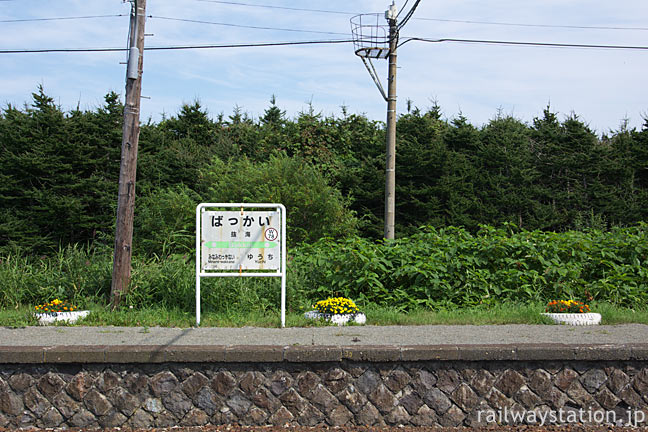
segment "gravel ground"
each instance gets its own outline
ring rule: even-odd
[[[27,430],[35,432],[44,431],[87,432],[95,431],[110,432],[280,432],[405,432],[501,432],[592,432],[629,432],[648,431],[648,427],[617,427],[601,425],[575,425],[530,426],[526,425],[510,426],[494,426],[469,428],[465,427],[448,428],[442,427],[333,427],[326,426],[306,427],[271,426],[246,426],[228,425],[216,426],[182,427],[140,429],[119,428],[105,429],[81,429],[77,428],[65,429],[43,429],[31,428]],[[0,432],[13,432],[17,430],[0,428]]]

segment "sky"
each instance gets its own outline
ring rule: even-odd
[[[437,103],[448,120],[463,115],[477,127],[500,115],[511,115],[529,124],[548,106],[563,120],[574,113],[600,135],[618,130],[626,119],[629,127],[640,129],[648,112],[648,88],[645,77],[648,69],[648,50],[584,49],[500,45],[453,42],[432,43],[412,40],[398,47],[397,112],[404,115],[410,106],[425,110]],[[387,106],[351,43],[264,47],[144,51],[141,121],[157,121],[177,114],[183,104],[199,101],[211,116],[230,115],[236,107],[257,120],[269,106],[271,97],[290,119],[311,109],[325,116],[342,116],[343,110],[384,122]],[[648,2],[641,0],[604,1],[600,0],[421,0],[410,20],[400,30],[401,43],[411,38],[488,40],[597,45],[648,46]],[[146,47],[351,39],[351,16],[378,12],[381,26],[390,0],[308,0],[300,2],[285,0],[147,0]],[[119,0],[0,0],[0,50],[80,48],[126,48],[131,3]],[[59,53],[0,53],[0,105],[24,107],[40,84],[63,110],[98,108],[110,90],[124,96],[126,52]],[[372,61],[386,87],[387,60],[379,59]],[[417,0],[397,0],[396,5],[403,18]],[[42,18],[75,18],[37,21]]]

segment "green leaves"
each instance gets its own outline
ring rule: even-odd
[[[360,303],[373,303],[402,310],[418,308],[457,307],[500,303],[506,301],[528,303],[560,298],[605,301],[622,306],[648,305],[648,271],[644,265],[648,251],[648,238],[645,223],[636,227],[584,233],[572,231],[558,234],[538,231],[512,231],[485,226],[475,236],[460,228],[441,229],[427,228],[411,237],[387,243],[375,243],[358,237],[335,242],[327,238],[312,245],[299,247],[291,268],[305,283],[299,294],[311,299],[331,295],[343,295],[358,299]]]
[[[38,92],[33,94],[33,105],[22,112],[9,107],[0,114],[0,248],[16,244],[38,253],[55,251],[60,245],[88,242],[104,231],[110,231],[113,217],[112,204],[117,188],[121,136],[113,132],[119,128],[119,121],[114,114],[120,107],[113,94],[107,94],[105,106],[94,112],[81,112],[77,110],[65,115],[40,86]]]
[[[248,159],[222,161],[215,158],[209,167],[202,173],[201,186],[203,202],[220,202],[281,203],[286,206],[287,218],[288,241],[291,246],[304,241],[313,242],[323,237],[342,237],[356,232],[358,222],[353,212],[348,209],[348,202],[341,196],[340,192],[328,184],[323,174],[313,165],[297,157],[289,158],[281,153],[263,162],[255,163]]]
[[[522,304],[541,304],[553,299],[568,299],[642,309],[648,305],[648,225],[641,224],[635,227],[585,233],[576,232],[554,233],[483,227],[477,236],[459,228],[434,229],[428,227],[410,237],[390,242],[374,242],[356,237],[338,240],[326,238],[288,250],[288,305],[290,309],[308,308],[322,298],[343,296],[353,299],[361,309],[371,305],[381,305],[401,312],[423,308],[437,310],[481,305]],[[51,257],[34,257],[19,251],[0,255],[0,307],[35,304],[49,298],[65,298],[82,306],[88,302],[108,303],[113,251],[109,248],[81,248],[67,247]],[[195,283],[193,253],[150,256],[135,256],[133,262],[133,281],[126,304],[137,307],[158,306],[193,311]],[[278,309],[280,293],[276,278],[211,278],[203,282],[203,305],[205,309],[228,312]],[[158,197],[169,208],[171,202],[189,198],[182,190],[170,190]],[[161,230],[158,245],[177,240]],[[180,223],[182,233],[182,214],[176,218],[169,215],[169,224]],[[155,230],[156,213],[152,213],[148,229]]]

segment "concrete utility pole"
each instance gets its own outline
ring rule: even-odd
[[[396,89],[397,55],[398,36],[397,19],[394,6],[386,14],[389,24],[389,51],[387,113],[386,148],[386,173],[385,196],[385,208],[384,239],[395,239],[395,177],[396,143]]]
[[[396,150],[396,100],[397,49],[400,29],[409,21],[421,0],[417,0],[398,25],[398,18],[404,10],[399,12],[394,1],[385,13],[385,18],[388,22],[389,35],[387,39],[385,26],[379,23],[380,14],[360,14],[351,18],[351,25],[355,54],[360,57],[383,97],[387,102],[386,145],[385,213],[384,226],[384,239],[391,240],[395,238],[395,203],[396,177],[395,172]],[[372,59],[389,59],[388,74],[388,90],[387,96],[371,60]]]
[[[128,289],[131,277],[131,267],[133,223],[135,200],[135,187],[138,145],[140,126],[141,79],[143,68],[143,56],[146,13],[146,0],[132,0],[133,4],[132,9],[129,36],[129,53],[126,77],[126,90],[119,184],[114,256],[111,290],[111,309],[117,308]]]

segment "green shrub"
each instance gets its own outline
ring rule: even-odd
[[[289,310],[309,309],[317,300],[341,296],[353,299],[362,310],[369,305],[387,306],[400,312],[424,308],[439,310],[478,305],[493,306],[505,304],[543,304],[552,299],[573,299],[592,304],[609,304],[636,309],[648,307],[648,224],[630,228],[619,228],[606,232],[596,231],[555,233],[536,231],[520,231],[511,225],[499,229],[484,226],[475,236],[460,228],[438,229],[426,228],[411,237],[388,242],[373,242],[356,237],[339,240],[325,239],[288,250],[287,298]],[[22,305],[35,305],[58,298],[82,307],[89,303],[108,304],[112,266],[112,249],[67,247],[51,257],[26,256],[21,250],[0,256],[0,307],[13,308]],[[131,288],[124,304],[135,308],[162,307],[193,313],[195,305],[195,265],[193,253],[134,257]],[[280,286],[278,278],[205,278],[202,282],[201,304],[204,310],[231,313],[279,310]]]
[[[555,233],[536,231],[517,231],[511,224],[501,229],[484,226],[476,236],[460,228],[435,229],[427,228],[411,237],[386,243],[354,238],[338,241],[324,239],[298,250],[291,267],[292,274],[304,281],[300,294],[314,301],[327,296],[343,295],[357,300],[360,304],[373,303],[408,311],[417,307],[444,308],[511,302],[545,302],[551,299],[576,299],[584,301],[603,301],[626,307],[648,306],[648,247],[647,224],[631,228],[617,228],[607,232],[596,231]]]
[[[52,256],[29,256],[18,250],[0,257],[0,307],[15,307],[19,305],[34,305],[47,302],[57,298],[69,301],[81,307],[88,303],[107,299],[110,291],[112,267],[112,254],[107,248],[85,248],[74,246],[68,246]]]
[[[25,256],[18,251],[14,254],[0,256],[0,308],[14,308],[24,305],[34,306],[58,298],[82,307],[92,304],[108,305],[111,282],[112,266],[112,250],[107,248],[95,249],[68,247],[51,257],[39,257]],[[195,313],[195,266],[194,255],[183,255],[173,254],[169,256],[133,257],[131,286],[124,303],[124,308],[163,308],[180,310],[191,313]],[[280,286],[278,278],[211,278],[202,280],[202,308],[207,311],[223,312],[279,310],[280,302]],[[291,286],[289,296],[294,299]]]
[[[195,192],[183,185],[154,190],[151,194],[139,198],[136,202],[137,208],[134,219],[135,224],[134,235],[134,253],[138,254],[167,256],[173,253],[180,254],[188,254],[195,253],[195,209],[201,199]]]
[[[357,230],[358,221],[353,212],[348,209],[348,203],[336,189],[327,184],[326,178],[315,167],[296,157],[290,158],[282,154],[269,157],[267,162],[256,164],[246,159],[224,162],[216,158],[210,167],[203,174],[201,190],[202,197],[205,202],[244,203],[282,203],[287,209],[287,237],[289,245],[294,245],[304,241],[313,242],[322,237],[341,237],[354,234]]]

